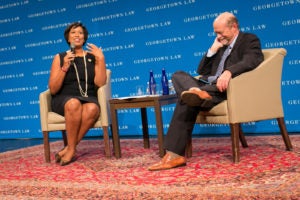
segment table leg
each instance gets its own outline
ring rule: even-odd
[[[113,104],[110,105],[111,115],[112,126],[113,142],[115,156],[116,158],[120,158],[121,157],[120,140],[118,130],[118,122],[117,111],[114,106]]]
[[[142,124],[143,134],[144,148],[150,148],[149,136],[148,127],[147,111],[146,108],[141,108],[141,112]]]
[[[159,156],[162,157],[165,155],[165,151],[163,145],[164,138],[163,127],[162,116],[160,103],[159,105],[158,101],[154,106],[156,119],[157,133],[159,149]]]

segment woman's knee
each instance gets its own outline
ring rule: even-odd
[[[100,110],[99,106],[95,105],[97,104],[91,103],[87,103],[83,105],[84,109],[83,110],[83,114],[89,117],[94,118],[98,118],[99,116]]]
[[[64,107],[65,111],[65,113],[69,113],[72,112],[72,113],[76,112],[80,112],[80,111],[82,107],[80,106],[82,106],[80,101],[79,100],[75,98],[71,98],[71,99],[67,101]]]

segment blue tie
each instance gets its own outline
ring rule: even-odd
[[[222,56],[221,60],[218,66],[216,74],[213,76],[209,76],[208,78],[208,82],[212,83],[214,81],[221,75],[224,68],[224,64],[226,59],[230,53],[231,51],[231,46],[228,46],[224,52]]]

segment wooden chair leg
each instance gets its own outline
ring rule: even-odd
[[[144,144],[144,148],[150,148],[150,143],[149,136],[148,125],[147,112],[146,108],[140,108],[141,112],[142,125],[143,139]],[[164,144],[159,144],[159,146],[161,146]]]
[[[243,132],[242,129],[241,124],[239,124],[239,138],[241,143],[244,148],[248,147],[248,145]]]
[[[112,122],[111,126],[113,143],[114,156],[117,158],[121,158],[120,138],[119,136],[118,129],[118,124],[117,111],[114,104],[110,104],[111,118],[111,122]]]
[[[234,163],[238,163],[240,161],[240,157],[239,142],[239,131],[240,125],[237,123],[233,124],[230,124],[231,133],[232,147],[233,161]]]
[[[193,157],[192,156],[192,136],[190,136],[192,135],[188,136],[186,147],[185,152],[187,158]]]
[[[112,142],[113,147],[114,145],[113,134],[111,134]],[[112,133],[112,125],[110,123],[110,129]]]
[[[286,150],[291,151],[292,151],[293,148],[288,134],[285,123],[283,116],[282,118],[277,118],[277,120],[280,130],[282,136],[285,144],[286,146]]]
[[[110,158],[111,156],[110,141],[109,135],[108,128],[107,126],[104,126],[102,127],[103,131],[103,138],[105,149],[105,153],[106,157]]]
[[[43,131],[43,135],[44,149],[45,161],[48,163],[50,163],[50,152],[49,137],[49,133],[47,131]]]
[[[67,146],[68,142],[67,143],[67,138],[66,131],[64,130],[62,130],[62,135],[64,146]]]

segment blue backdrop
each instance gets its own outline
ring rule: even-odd
[[[215,36],[213,32],[212,23],[215,17],[221,12],[230,11],[238,17],[242,31],[253,32],[260,37],[263,48],[286,48],[288,52],[284,62],[282,85],[282,94],[287,127],[289,132],[300,132],[300,95],[299,91],[300,83],[300,0],[279,1],[273,0],[261,0],[229,1],[213,0],[209,1],[199,0],[101,0],[88,1],[84,0],[71,1],[45,0],[1,0],[0,5],[0,133],[0,138],[31,138],[42,137],[39,118],[39,93],[47,89],[50,68],[53,57],[56,53],[69,49],[63,37],[64,30],[69,23],[76,21],[80,21],[85,24],[89,31],[89,37],[88,41],[102,47],[106,58],[107,66],[112,72],[112,89],[113,97],[119,97],[135,95],[137,84],[145,87],[149,77],[149,70],[153,70],[157,82],[159,82],[162,68],[166,69],[168,77],[177,70],[184,70],[194,75],[199,61],[212,43]],[[120,135],[140,135],[142,131],[140,123],[140,114],[138,109],[126,109],[119,112]],[[278,132],[277,121],[271,120],[262,122],[245,124],[245,132],[259,133],[270,132]],[[229,133],[229,126],[219,125],[195,125],[194,134],[221,133]],[[172,114],[174,110],[174,105],[170,105],[163,108],[164,127],[166,132]],[[154,117],[154,110],[150,108],[148,114],[150,134],[156,135],[156,129]],[[91,130],[88,135],[99,135],[99,130]],[[54,133],[51,137],[56,137],[59,133]]]

